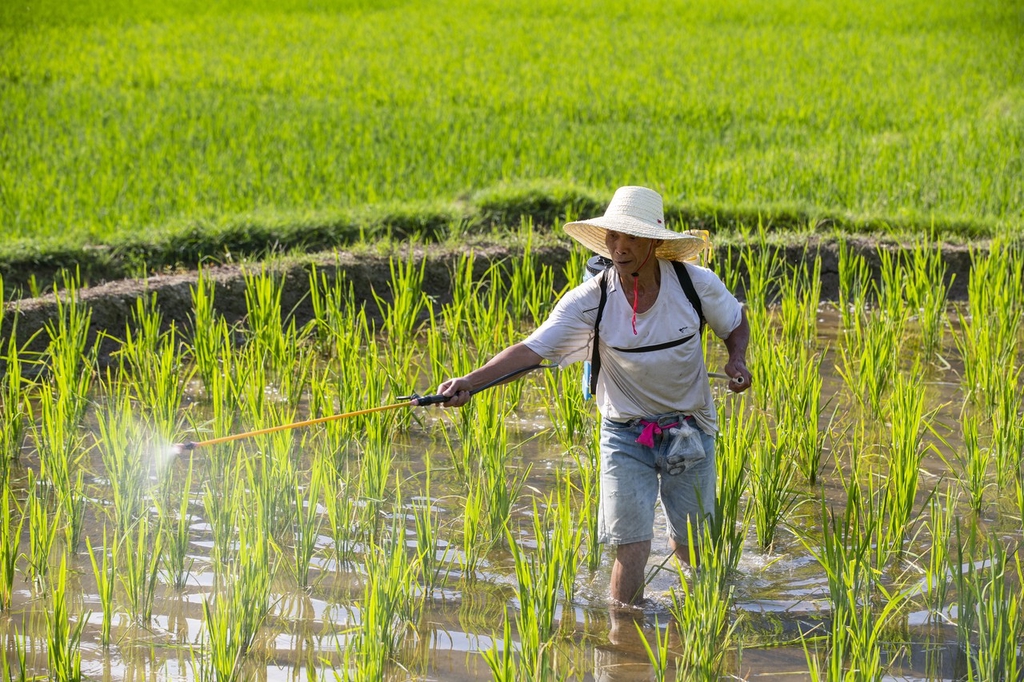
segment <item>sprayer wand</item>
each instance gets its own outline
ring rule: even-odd
[[[452,397],[439,394],[421,396],[414,393],[398,398],[401,402],[359,410],[342,414],[332,415],[255,430],[201,441],[189,441],[173,446],[180,451],[192,451],[200,447],[215,445],[251,437],[323,423],[336,420],[405,407],[434,405],[448,401]],[[511,372],[470,392],[474,394],[515,377],[526,372],[538,369],[555,367],[556,365],[537,364]]]

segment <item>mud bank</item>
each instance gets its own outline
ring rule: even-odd
[[[203,273],[215,282],[215,308],[230,324],[244,320],[246,277],[266,268],[284,279],[282,308],[301,325],[313,317],[309,294],[311,272],[314,268],[331,282],[342,276],[351,283],[357,302],[365,302],[369,315],[380,317],[374,294],[386,301],[391,300],[389,254],[369,255],[340,251],[264,264],[206,267]],[[114,281],[80,291],[81,301],[91,309],[91,340],[100,337],[100,360],[106,359],[118,343],[106,337],[122,338],[139,296],[153,295],[165,325],[173,324],[188,333],[192,324],[192,290],[198,280],[198,270],[146,278]],[[518,257],[522,249],[501,245],[485,244],[458,248],[434,246],[416,248],[413,256],[418,265],[427,258],[423,288],[439,305],[451,300],[451,274],[460,256],[470,249],[476,254],[475,274],[480,277],[492,263]],[[44,350],[47,339],[43,331],[59,311],[55,294],[6,303],[1,339],[5,346],[13,328],[19,343],[31,352]],[[821,300],[834,301],[838,296],[838,242],[817,239],[801,243],[766,247],[760,255],[795,265],[821,255]],[[964,245],[945,245],[942,249],[947,270],[946,281],[950,301],[965,300],[971,265],[971,250]],[[540,263],[554,269],[556,288],[566,285],[564,266],[571,252],[569,243],[532,248]],[[854,251],[863,254],[877,277],[879,269],[879,248],[897,252],[905,247],[898,244],[882,244],[870,239],[848,239]],[[724,260],[744,271],[739,247],[718,244],[713,265],[720,269]],[[987,246],[983,244],[973,247],[983,252]],[[405,258],[408,252],[392,254]],[[742,289],[736,294],[743,299]]]

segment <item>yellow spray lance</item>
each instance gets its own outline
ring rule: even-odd
[[[434,405],[448,401],[451,397],[440,394],[421,396],[414,393],[407,396],[398,397],[399,402],[392,404],[368,408],[346,413],[326,416],[240,433],[199,441],[189,441],[173,445],[172,449],[176,452],[192,451],[200,447],[221,444],[237,440],[276,432],[304,427],[352,417],[406,407]],[[481,387],[470,391],[471,395],[514,378],[519,375],[536,369],[556,367],[556,365],[537,364],[511,372]]]

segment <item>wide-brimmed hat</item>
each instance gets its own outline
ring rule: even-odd
[[[592,251],[607,258],[611,257],[605,242],[606,231],[610,230],[638,237],[664,240],[655,252],[656,257],[668,260],[679,261],[692,259],[708,246],[706,239],[696,235],[667,229],[665,225],[662,196],[658,193],[645,187],[628,186],[619,188],[615,193],[603,216],[586,220],[569,222],[563,227],[568,234]]]

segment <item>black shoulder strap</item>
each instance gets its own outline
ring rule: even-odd
[[[607,299],[607,272],[612,268],[607,268],[600,273],[600,298],[595,320],[591,364],[590,391],[592,395],[596,395],[597,380],[600,368],[599,339],[599,329]],[[687,298],[695,310],[699,318],[699,331],[702,336],[706,322],[700,300],[684,263],[677,261],[672,261],[673,266],[680,284]]]
[[[678,261],[673,261],[672,263],[682,288],[689,301],[694,308],[699,318],[699,331],[702,336],[706,322],[703,312],[702,305],[686,267],[685,263]]]
[[[600,368],[599,339],[599,329],[607,299],[607,274],[608,270],[607,268],[599,274],[600,296],[599,303],[595,320],[591,364],[590,391],[591,395],[596,395],[597,378]]]

